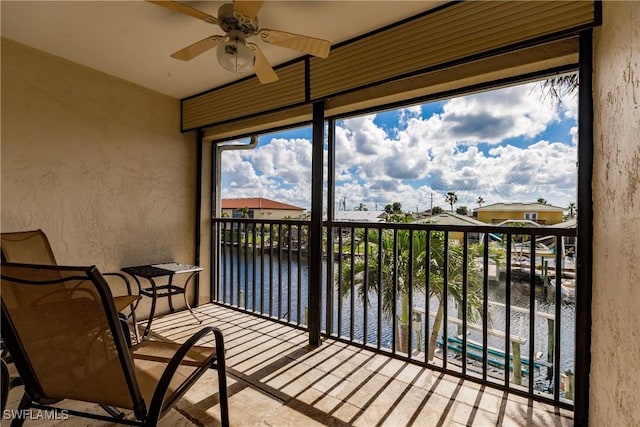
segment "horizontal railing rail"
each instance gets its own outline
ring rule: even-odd
[[[323,332],[326,336],[397,358],[569,408],[573,407],[573,387],[575,319],[575,293],[579,291],[579,284],[575,283],[575,229],[527,226],[523,227],[484,225],[461,226],[419,223],[324,222],[323,259],[311,260],[308,256],[310,221],[214,218],[217,253],[215,282],[217,302],[301,328],[307,326],[308,268],[310,261],[323,263],[322,316]]]

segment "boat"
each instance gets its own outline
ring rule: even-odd
[[[505,366],[505,353],[498,349],[491,347],[487,347],[487,364],[504,370]],[[474,360],[481,361],[483,360],[483,347],[481,344],[471,340],[467,340],[467,357]],[[453,351],[458,354],[462,354],[463,340],[458,337],[448,337],[447,349]],[[530,362],[528,358],[520,357],[521,367],[521,372],[523,376],[528,376]],[[509,354],[509,359],[510,361],[509,366],[510,371],[513,371],[513,355]],[[540,362],[533,362],[534,369],[540,369],[544,364]],[[442,346],[440,339],[437,343]]]
[[[561,279],[561,286],[562,296],[568,299],[575,299],[576,289],[575,283],[575,279],[568,278],[565,278]]]
[[[572,277],[561,277],[561,290],[562,296],[564,300],[574,300],[576,293],[576,279]],[[556,278],[550,275],[549,279],[549,283],[552,287],[556,288]]]

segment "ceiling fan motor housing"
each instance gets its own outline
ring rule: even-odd
[[[257,18],[251,18],[235,11],[232,3],[224,4],[218,9],[218,25],[227,33],[235,31],[243,33],[245,37],[256,34],[258,26]]]

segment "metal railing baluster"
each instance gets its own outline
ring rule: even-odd
[[[378,239],[377,246],[378,254],[377,287],[377,334],[376,347],[379,351],[381,349],[382,335],[382,307],[383,303],[382,298],[383,294],[382,275],[382,266],[384,261],[383,256],[383,240],[382,229],[378,228],[377,231]]]
[[[244,301],[244,307],[248,307],[248,300],[249,292],[248,294],[249,282],[249,268],[248,255],[249,251],[248,232],[248,223],[244,223],[244,295],[243,293]]]
[[[431,267],[431,231],[426,231],[425,256],[426,257],[425,264],[425,306],[424,313],[425,331],[424,329],[425,356],[424,363],[428,364],[429,360],[430,344],[429,334],[430,324],[430,301],[431,285],[430,281]]]
[[[443,368],[446,369],[448,360],[448,296],[449,274],[449,231],[444,231],[443,250],[443,290],[441,303],[443,304],[443,316],[441,329],[442,331],[442,350]]]
[[[270,224],[269,231],[269,292],[269,313],[268,311],[269,316],[274,316],[273,298],[273,294],[274,290],[273,289],[274,285],[273,276],[274,250],[273,241],[273,228],[274,224]]]
[[[505,347],[504,356],[505,354],[504,384],[505,388],[510,388],[510,372],[508,360],[511,349],[510,335],[511,333],[511,284],[512,246],[512,240],[513,236],[510,232],[505,235],[507,239],[506,256],[506,269],[505,292]]]
[[[364,273],[369,271],[369,228],[364,228]],[[366,298],[363,307],[363,343],[368,344],[368,304]],[[369,293],[369,285],[368,280],[369,276],[365,273],[363,283],[363,294],[368,297]]]
[[[297,256],[297,295],[296,293],[297,300],[297,304],[296,308],[297,316],[296,324],[299,325],[301,324],[301,305],[302,283],[302,231],[303,225],[298,225],[297,230],[298,249]]]
[[[488,328],[489,306],[488,302],[489,296],[488,280],[489,274],[489,233],[484,233],[483,256],[483,287],[482,328],[482,340],[483,344],[482,355],[482,380],[487,382],[488,368]],[[496,264],[496,274],[499,274],[498,270]]]
[[[254,223],[252,227],[252,240],[253,242],[252,251],[252,299],[251,310],[255,312],[256,310],[256,283],[257,275],[256,271],[257,267],[256,259],[257,249],[257,229],[258,223]]]
[[[277,270],[278,274],[277,281],[277,318],[282,318],[282,285],[283,287],[282,280],[283,277],[282,272],[282,265],[283,251],[282,246],[283,242],[282,229],[282,225],[280,222],[278,225],[278,244],[277,251],[278,255]]]
[[[291,269],[292,249],[292,243],[291,228],[290,224],[287,228],[287,248],[288,246],[287,261],[288,264],[287,273],[287,321],[290,322],[291,321],[292,301],[292,273]]]
[[[467,310],[468,300],[467,296],[468,286],[468,258],[469,254],[468,247],[468,236],[467,232],[463,232],[463,255],[462,259],[463,263],[462,266],[462,314],[462,373],[466,375],[467,371]]]
[[[528,382],[528,389],[530,394],[533,395],[534,391],[535,343],[535,329],[537,305],[535,297],[536,275],[536,235],[532,234],[530,237],[530,262],[529,298],[529,339],[528,337],[529,346],[528,359],[529,359]]]
[[[560,380],[561,348],[561,319],[562,315],[561,311],[562,301],[562,279],[563,273],[562,268],[562,237],[556,237],[555,278],[555,307],[554,336],[554,350],[553,373],[553,398],[556,403],[560,401]]]
[[[414,284],[413,280],[414,272],[413,268],[414,250],[414,230],[409,230],[408,242],[409,246],[409,250],[407,268],[408,284],[407,297],[408,301],[407,304],[408,318],[406,319],[407,323],[407,332],[408,336],[407,349],[408,356],[411,360],[413,345],[412,339],[413,331],[412,333],[413,319],[413,290]]]
[[[342,292],[344,284],[343,281],[343,232],[344,228],[340,226],[338,236],[338,256],[339,260],[338,271],[338,277],[339,283],[337,300],[338,304],[337,323],[337,328],[336,333],[338,337],[342,337],[342,322],[343,318],[342,313],[343,308],[342,299]]]
[[[393,246],[392,279],[392,332],[391,336],[392,340],[392,353],[397,353],[397,312],[398,290],[398,228],[393,228]]]

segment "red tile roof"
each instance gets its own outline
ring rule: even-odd
[[[303,211],[306,209],[263,198],[233,198],[231,199],[221,199],[221,205],[222,209],[240,209],[244,208],[255,209],[288,210],[298,210]]]

